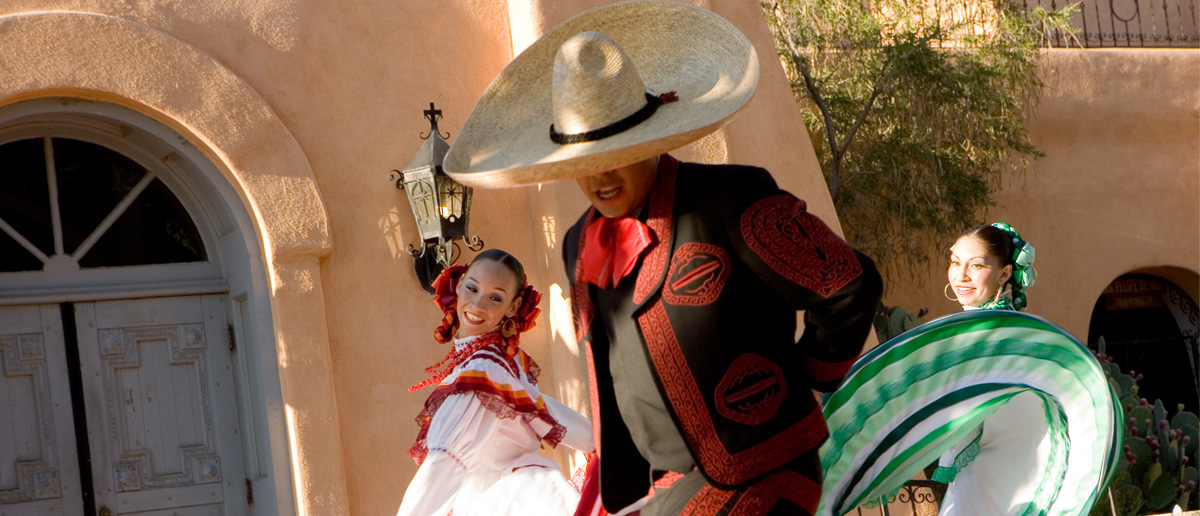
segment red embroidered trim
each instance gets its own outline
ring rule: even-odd
[[[599,460],[593,452],[586,455],[586,464],[578,469],[573,476],[571,483],[580,493],[580,499],[573,516],[605,516],[609,514],[601,507],[599,485]]]
[[[540,398],[533,400],[523,391],[516,393],[498,386],[485,377],[460,374],[452,384],[440,386],[434,390],[426,401],[423,410],[414,418],[419,427],[417,439],[408,451],[408,455],[418,464],[422,463],[428,454],[427,441],[428,430],[434,416],[448,397],[457,394],[470,394],[475,396],[484,408],[502,419],[520,418],[527,423],[535,418],[540,419],[552,427],[540,440],[555,448],[565,436],[566,429],[546,409]]]
[[[673,305],[702,306],[714,302],[720,294],[732,268],[726,250],[713,244],[690,242],[682,245],[674,252],[663,290],[663,300]]]
[[[534,468],[551,469],[547,466],[542,464],[529,464],[515,467],[510,471],[515,472],[522,469],[530,468]]]
[[[821,489],[819,485],[795,471],[781,470],[771,474],[756,482],[743,491],[729,511],[727,516],[761,516],[767,514],[779,499],[786,499],[798,505],[811,515],[816,513],[821,495]],[[714,515],[727,505],[736,491],[718,488],[710,484],[705,484],[692,498],[680,515],[695,516],[709,516]]]
[[[466,466],[455,454],[451,453],[448,449],[440,447],[436,447],[429,450],[430,452],[437,451],[443,452],[445,454],[455,461],[465,471],[470,471]]]
[[[683,473],[672,471],[667,471],[659,479],[654,481],[653,488],[658,489],[664,489],[668,488],[683,478],[685,474]]]
[[[735,491],[722,489],[718,488],[706,483],[689,501],[680,514],[680,516],[714,516],[726,505],[735,493]]]
[[[671,405],[680,420],[685,436],[707,474],[721,484],[734,485],[744,483],[762,473],[778,467],[820,444],[829,433],[818,407],[814,406],[809,413],[786,429],[761,443],[737,453],[730,454],[717,434],[714,422],[681,348],[661,300],[659,300],[637,319]]]
[[[731,420],[748,425],[757,425],[769,421],[779,409],[787,395],[787,384],[780,366],[762,356],[752,353],[746,353],[736,358],[729,367],[716,388],[714,403],[719,414]]]
[[[592,349],[589,342],[580,344],[584,347],[586,360],[588,371],[589,393],[589,404],[591,411],[591,420],[593,428],[593,440],[595,447],[595,453],[598,457],[601,452],[601,423],[598,390],[598,386],[596,378],[596,370],[593,357]]]
[[[595,309],[588,291],[588,284],[583,278],[583,265],[581,255],[585,242],[586,229],[594,220],[598,211],[593,207],[584,214],[577,251],[574,281],[571,290],[573,316],[577,332],[576,337],[578,345],[584,349],[588,368],[589,400],[593,430],[593,439],[596,449],[595,453],[598,457],[600,453],[600,415],[596,371],[590,341],[586,338],[589,332],[591,323],[594,319]]]
[[[826,297],[839,290],[862,273],[861,266],[851,247],[818,218],[806,212],[805,202],[789,194],[780,194],[759,200],[749,207],[741,216],[741,231],[746,244],[774,271],[789,280]]]
[[[844,377],[856,361],[857,357],[848,360],[837,362],[827,362],[808,356],[805,361],[805,365],[810,377],[815,381],[820,382],[828,382],[840,380]]]
[[[537,386],[541,371],[540,366],[526,353],[522,350],[518,350],[519,360],[521,360],[524,367],[523,368],[526,373],[525,377],[532,385]]]
[[[494,413],[499,419],[512,419],[520,416],[526,423],[536,418],[541,419],[553,427],[541,440],[552,447],[556,447],[565,436],[566,428],[551,417],[548,412],[542,414],[537,411],[530,411],[526,408],[515,406],[508,397],[498,394],[464,389],[459,391],[450,392],[436,400],[430,400],[434,407],[423,410],[416,420],[420,427],[417,439],[407,453],[419,466],[428,454],[427,443],[428,430],[433,416],[447,397],[453,394],[473,394],[485,409]]]
[[[584,223],[580,231],[580,237],[577,249],[576,264],[574,279],[571,289],[574,322],[576,329],[576,339],[578,343],[582,343],[589,330],[595,311],[588,292],[588,284],[584,279],[582,253],[585,245],[587,228],[596,219],[597,211],[593,206],[584,215]]]
[[[581,492],[585,485],[586,480],[592,465],[596,461],[596,457],[594,453],[584,453],[585,463],[579,466],[573,471],[568,483],[577,492]]]
[[[515,362],[511,361],[508,357],[501,355],[495,351],[490,352],[486,349],[480,350],[470,357],[467,361],[463,362],[464,365],[477,361],[488,361],[496,364],[506,371],[509,375],[515,378],[520,378],[519,370]]]
[[[671,253],[671,242],[676,174],[680,162],[669,155],[664,154],[660,156],[658,177],[651,193],[650,209],[647,222],[655,237],[654,243],[643,259],[642,267],[637,278],[633,295],[633,303],[640,306],[654,290],[666,269],[667,260]]]
[[[563,425],[555,423],[553,427],[546,434],[540,438],[542,442],[549,445],[553,448],[561,443],[566,434],[566,429]]]
[[[816,514],[821,496],[821,487],[810,479],[794,471],[788,470],[780,470],[753,484],[738,499],[728,516],[760,516],[770,511],[779,499],[784,498],[800,506],[811,514]]]

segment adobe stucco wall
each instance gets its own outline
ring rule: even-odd
[[[417,284],[403,246],[416,238],[408,203],[386,178],[389,170],[406,165],[428,127],[420,112],[433,100],[446,114],[440,126],[454,136],[480,93],[513,55],[541,31],[601,1],[591,0],[357,0],[228,0],[116,3],[100,0],[8,0],[0,9],[0,107],[31,97],[74,96],[119,104],[164,122],[205,152],[241,194],[241,207],[255,220],[270,288],[275,343],[280,378],[292,428],[278,452],[294,461],[281,482],[293,484],[299,513],[319,515],[393,515],[416,468],[406,456],[423,396],[405,392],[444,351],[428,337],[439,315]],[[1200,297],[1200,77],[1200,52],[1193,50],[1087,50],[1051,52],[1047,58],[1054,70],[1030,128],[1032,141],[1048,155],[1021,177],[1009,177],[987,219],[1010,221],[1038,247],[1039,284],[1031,291],[1031,309],[1084,338],[1092,305],[1105,286],[1121,273],[1163,269],[1195,297]],[[566,284],[557,240],[587,205],[573,183],[561,183],[532,188],[476,192],[471,232],[519,256],[546,296],[539,326],[523,341],[546,368],[546,390],[582,410],[585,395],[566,305],[550,286]],[[764,166],[833,225],[833,208],[756,2],[698,2],[741,26],[757,47],[763,67],[759,91],[749,107],[725,130],[675,154],[683,159],[738,162]],[[940,292],[945,271],[938,256],[925,285],[894,288],[886,300],[908,307],[929,306],[938,315],[956,308]]]
[[[114,103],[161,120],[206,153],[243,196],[241,207],[255,219],[264,262],[255,264],[269,274],[274,341],[253,343],[275,349],[288,426],[284,439],[271,445],[293,464],[276,473],[278,482],[295,485],[294,499],[277,502],[286,513],[330,515],[394,513],[413,467],[404,453],[413,438],[412,421],[421,401],[404,390],[439,353],[424,337],[437,317],[416,285],[409,259],[393,244],[410,242],[411,215],[402,194],[387,180],[388,170],[406,165],[428,127],[420,112],[433,100],[446,110],[445,127],[457,127],[491,77],[511,56],[504,2],[341,2],[317,0],[172,2],[36,1],[13,0],[0,6],[0,106],[34,97],[73,96]],[[524,207],[525,197],[506,192],[479,199],[475,232],[528,249],[532,245],[518,236],[498,238],[512,217],[506,206]],[[260,506],[268,494],[257,493]]]
[[[429,126],[420,113],[433,101],[445,112],[440,127],[454,136],[480,93],[515,53],[547,27],[599,2],[522,0],[356,0],[226,0],[117,3],[100,0],[8,0],[0,10],[0,107],[32,97],[73,96],[118,104],[165,123],[205,153],[240,194],[239,205],[255,222],[254,235],[265,252],[258,263],[268,278],[274,341],[251,344],[275,348],[288,428],[282,442],[272,442],[276,455],[291,459],[276,481],[295,486],[279,507],[319,516],[393,514],[416,467],[405,453],[417,433],[414,421],[425,395],[406,392],[444,352],[429,335],[440,316],[418,285],[403,246],[415,240],[415,227],[407,201],[386,176],[409,161]],[[587,205],[573,183],[476,193],[470,232],[519,256],[546,297],[539,326],[522,341],[547,369],[543,382],[549,392],[583,410],[582,371],[568,340],[569,318],[561,298],[555,304],[551,284],[566,285],[557,247],[544,230],[543,217],[555,217],[554,234],[562,234]],[[755,101],[724,131],[676,154],[685,159],[750,163],[771,168],[782,185],[808,200],[810,209],[833,223],[831,203],[756,2],[724,3],[710,6],[742,28],[754,42],[762,60],[762,78]]]
[[[356,324],[365,327],[346,329],[370,340],[333,346],[339,370],[339,409],[345,441],[348,489],[352,514],[392,514],[416,468],[403,453],[414,437],[416,428],[411,421],[423,400],[423,394],[407,394],[404,389],[422,378],[421,368],[436,361],[445,350],[433,345],[428,333],[438,319],[431,303],[412,286],[404,283],[392,297],[378,299],[382,311],[403,311],[408,320],[378,312],[362,317]],[[573,181],[507,190],[476,190],[471,232],[482,237],[489,247],[499,247],[514,253],[525,263],[530,279],[545,294],[538,326],[522,343],[544,367],[541,383],[545,392],[586,413],[586,381],[573,338],[568,304],[554,285],[564,289],[567,284],[560,257],[559,238],[588,205]],[[809,198],[812,210],[831,221],[832,205],[782,70],[770,59],[764,60],[759,90],[751,106],[724,131],[677,153],[681,158],[710,161],[736,161],[770,167],[784,186]],[[441,126],[453,136],[480,93],[504,64],[545,30],[583,10],[606,2],[547,2],[512,0],[498,18],[509,22],[512,42],[495,60],[470,65],[484,80],[472,83],[469,92],[442,95],[448,104],[466,101],[468,107],[446,117]],[[770,36],[757,4],[742,4],[717,10],[749,34],[761,56],[774,56]],[[406,204],[400,206],[400,216],[390,218],[384,231],[391,240],[415,229]],[[385,265],[401,276],[388,283],[411,281],[408,257],[402,256]],[[358,266],[345,271],[346,278],[371,291],[377,278],[362,275]],[[562,449],[547,453],[570,467],[577,462]],[[372,342],[397,342],[382,354],[370,346]],[[331,268],[342,250],[340,239],[325,267]],[[410,146],[414,151],[419,142],[412,138]],[[353,393],[345,392],[342,386],[353,387]],[[377,253],[364,247],[361,252]]]
[[[1029,291],[1029,311],[1054,321],[1084,341],[1093,307],[1105,287],[1118,276],[1131,272],[1154,272],[1175,282],[1195,299],[1200,299],[1200,164],[1200,51],[1193,49],[1092,49],[1049,51],[1044,60],[1048,71],[1040,103],[1029,122],[1030,139],[1047,156],[1031,165],[1025,175],[1006,177],[985,222],[1008,221],[1036,247],[1037,284]],[[912,310],[925,305],[937,316],[958,308],[941,293],[946,281],[944,256],[935,256],[925,285],[910,283],[893,287],[884,300]]]

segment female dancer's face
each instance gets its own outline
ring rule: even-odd
[[[951,249],[948,277],[951,287],[961,305],[980,306],[992,300],[1011,276],[1012,266],[1008,265],[1001,266],[1000,258],[987,253],[982,244],[972,236],[962,236]]]
[[[481,335],[495,328],[505,316],[513,316],[519,307],[521,300],[518,296],[516,279],[511,271],[501,263],[489,260],[472,262],[457,287],[457,314],[459,321],[458,337],[463,338]]]

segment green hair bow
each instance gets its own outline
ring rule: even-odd
[[[998,222],[991,225],[1005,232],[1012,240],[1014,250],[1012,255],[1013,265],[1013,306],[1021,312],[1028,306],[1024,290],[1034,285],[1037,275],[1033,264],[1035,257],[1035,250],[1033,246],[1023,239],[1017,231],[1008,224],[1003,222]]]

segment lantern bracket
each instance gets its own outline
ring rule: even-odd
[[[442,162],[449,148],[448,141],[449,133],[442,133],[437,126],[442,113],[431,101],[429,109],[422,111],[431,125],[428,133],[420,132],[419,136],[424,141],[406,167],[389,171],[388,179],[399,190],[404,191],[416,223],[418,238],[417,242],[406,246],[406,252],[414,258],[414,270],[421,285],[426,291],[432,292],[432,281],[442,270],[454,264],[462,253],[456,241],[460,240],[467,249],[478,251],[483,248],[483,241],[477,236],[469,236],[468,229],[472,190],[451,178],[442,170]]]

